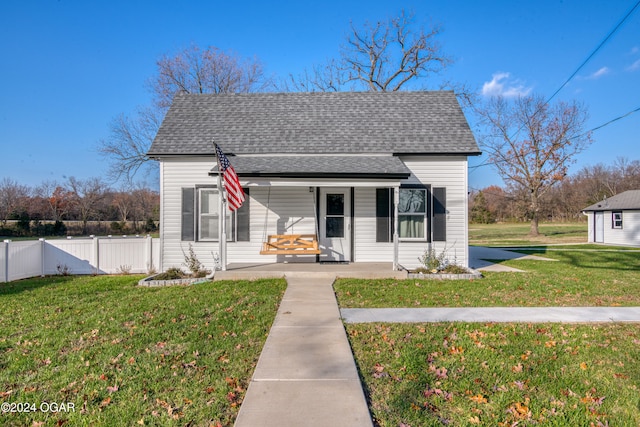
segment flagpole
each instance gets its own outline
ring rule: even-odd
[[[216,148],[216,144],[214,141],[214,151],[216,151],[216,159],[218,166],[217,176],[218,198],[219,203],[218,206],[219,219],[218,225],[219,247],[221,270],[226,272],[227,262],[226,239],[226,201],[224,195],[224,190],[222,182],[222,170]]]

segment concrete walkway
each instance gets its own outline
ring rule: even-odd
[[[235,427],[276,426],[280,427],[299,426],[335,426],[372,427],[372,422],[349,343],[341,319],[332,285],[336,274],[312,273],[288,273],[286,277],[288,285],[276,317],[263,349],[235,423]]]
[[[485,307],[475,308],[403,308],[341,309],[341,315],[345,323],[389,322],[396,323],[421,322],[490,322],[494,323],[509,322],[541,323],[550,322],[581,323],[598,322],[640,322],[640,307]]]

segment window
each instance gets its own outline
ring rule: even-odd
[[[199,207],[198,216],[198,240],[203,241],[218,240],[220,214],[219,216],[219,207],[218,190],[213,188],[200,188],[198,191],[198,203]],[[227,230],[227,240],[232,240],[233,234],[233,217],[230,211],[227,211],[227,218],[226,222]]]
[[[399,193],[398,216],[399,238],[405,240],[426,240],[427,232],[427,190],[424,188],[400,188]]]
[[[345,201],[344,194],[326,194],[326,238],[345,238],[345,220],[344,216],[345,212]]]
[[[181,213],[181,241],[218,241],[219,206],[218,191],[215,187],[188,187],[182,188]],[[249,189],[244,188],[246,199],[242,206],[234,214],[227,209],[227,240],[232,241],[250,241],[250,207]]]
[[[623,222],[622,213],[621,211],[617,211],[612,213],[612,228],[617,229],[622,229],[623,227]]]

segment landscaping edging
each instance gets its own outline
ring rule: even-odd
[[[415,273],[408,273],[408,278],[411,279],[438,280],[470,280],[479,279],[483,277],[481,272],[471,269],[469,273],[461,274],[437,273],[433,274]]]
[[[138,282],[138,286],[153,287],[176,286],[187,286],[192,285],[196,283],[202,283],[210,280],[204,277],[198,278],[187,278],[179,279],[163,280],[159,280],[153,279],[159,275],[157,274],[142,279]]]

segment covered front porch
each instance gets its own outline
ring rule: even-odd
[[[393,264],[389,262],[363,262],[341,263],[328,263],[320,262],[318,263],[267,263],[263,264],[249,263],[233,263],[228,265],[226,271],[217,271],[214,280],[252,280],[264,278],[276,278],[294,275],[302,275],[309,277],[318,274],[324,275],[331,274],[341,278],[366,278],[370,279],[383,278],[390,278],[403,279],[407,278],[407,271],[401,271],[393,270]]]

